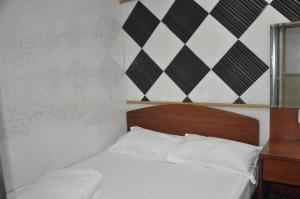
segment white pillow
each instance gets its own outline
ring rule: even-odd
[[[166,160],[170,162],[179,163],[188,163],[199,164],[206,167],[218,169],[235,173],[248,177],[254,185],[256,183],[254,171],[257,165],[258,157],[260,152],[262,148],[255,146],[234,141],[219,138],[207,137],[200,136],[187,134],[184,140],[170,151]]]
[[[129,154],[153,160],[158,160],[165,161],[169,151],[175,146],[183,140],[183,136],[171,135],[150,130],[139,127],[132,127],[130,131],[119,139],[116,143],[109,148],[110,151],[118,152],[123,153]]]
[[[185,134],[185,136],[183,140],[186,141],[191,141],[202,140],[208,138],[207,136],[198,135],[194,134],[187,134],[189,133]]]

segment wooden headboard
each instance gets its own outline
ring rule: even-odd
[[[149,129],[166,133],[179,135],[183,135],[186,133],[198,134],[208,136],[218,137],[237,141],[255,145],[259,145],[259,124],[258,120],[246,116],[217,109],[199,106],[197,105],[172,104],[168,105],[162,105],[150,107],[134,110],[127,112],[127,127],[138,126]]]

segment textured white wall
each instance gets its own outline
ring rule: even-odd
[[[27,183],[51,169],[63,167],[85,158],[105,148],[126,130],[125,121],[126,84],[124,78],[123,58],[121,44],[121,23],[119,19],[119,5],[118,0],[0,0],[0,105],[1,153],[7,189],[12,190]]]

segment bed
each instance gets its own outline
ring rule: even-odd
[[[126,154],[122,154],[107,150],[88,159],[74,165],[70,168],[93,168],[104,174],[104,180],[101,186],[92,199],[180,199],[184,198],[189,199],[203,198],[208,199],[250,199],[255,191],[256,185],[252,184],[246,177],[222,171],[191,165],[182,165],[144,159]],[[162,105],[129,111],[127,114],[127,123],[128,127],[137,126],[170,134],[183,135],[187,132],[201,135],[218,137],[237,141],[258,146],[259,134],[258,128],[259,126],[258,120],[222,110],[194,105]],[[21,189],[7,195],[9,199],[16,199],[23,189]]]

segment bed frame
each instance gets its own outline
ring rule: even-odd
[[[183,135],[186,133],[198,134],[208,136],[218,137],[232,140],[254,145],[259,145],[259,123],[256,119],[238,114],[221,110],[219,109],[205,107],[196,105],[184,104],[170,104],[168,105],[162,105],[150,107],[134,110],[127,112],[127,123],[128,129],[133,126],[139,126],[145,128],[170,134]]]

